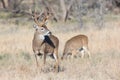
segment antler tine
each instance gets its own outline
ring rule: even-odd
[[[43,22],[44,25],[47,19],[48,20],[50,16],[50,13],[46,11],[45,10],[44,15],[45,17],[42,22]],[[49,15],[48,16],[48,14],[49,14]]]
[[[37,16],[39,17],[43,14],[43,10],[41,10],[40,14]]]
[[[34,20],[36,24],[40,27],[43,25],[40,23],[39,24],[38,17],[38,16],[36,12],[34,12]]]

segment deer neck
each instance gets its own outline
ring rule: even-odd
[[[44,42],[45,37],[43,36],[45,35],[40,34],[36,32],[35,31],[34,38],[35,41],[40,43],[41,41],[41,43]]]

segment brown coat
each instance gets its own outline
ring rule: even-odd
[[[79,35],[75,36],[69,39],[65,44],[65,45],[62,58],[62,60],[64,56],[67,57],[67,55],[72,55],[73,57],[77,55],[81,50],[81,49],[85,49],[84,48],[88,51],[88,37],[85,35]],[[88,52],[88,54],[89,54],[89,53]]]

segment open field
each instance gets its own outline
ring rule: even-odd
[[[28,25],[22,25],[4,24],[0,24],[0,80],[120,80],[120,19],[118,19],[118,20],[106,22],[105,27],[106,28],[100,29],[102,30],[96,29],[95,25],[89,23],[84,26],[88,26],[87,30],[82,28],[83,29],[78,28],[76,24],[65,24],[59,25],[62,23],[53,25],[51,24],[48,25],[54,27],[49,27],[52,32],[59,38],[60,42],[59,53],[59,57],[60,55],[61,57],[65,42],[69,39],[69,38],[78,34],[84,34],[88,36],[89,38],[89,45],[91,53],[91,59],[86,59],[88,58],[83,59],[79,58],[70,60],[65,60],[60,62],[61,71],[57,74],[52,71],[48,71],[50,70],[48,69],[53,67],[50,65],[54,65],[54,60],[50,59],[52,58],[47,58],[47,63],[44,68],[49,70],[44,70],[43,72],[39,72],[39,70],[36,66],[31,44],[32,44],[32,40],[34,32],[34,30],[30,24]],[[39,63],[39,64],[43,65],[43,60],[41,59],[40,58]]]

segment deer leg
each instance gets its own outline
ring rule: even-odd
[[[42,56],[43,54],[39,52],[38,55],[40,58],[41,60],[42,58]]]
[[[71,58],[74,59],[76,56],[76,50],[72,50],[71,52],[72,54]]]
[[[87,49],[87,53],[89,58],[91,57],[89,49]]]
[[[75,54],[72,54],[71,58],[74,59],[75,58]]]
[[[85,52],[84,48],[83,50],[80,51],[81,55],[81,58],[84,58]]]
[[[60,71],[57,69],[59,69],[59,65],[58,54],[57,53],[53,53],[54,59],[55,57],[56,65],[55,63],[56,72]]]
[[[35,52],[34,53],[36,62],[37,68],[39,65],[37,59],[37,54],[39,53]]]
[[[64,56],[65,55],[62,55],[61,60],[63,60]]]
[[[44,53],[44,66],[46,63],[46,53]]]
[[[88,48],[89,47],[83,47],[84,50],[86,54],[88,54],[89,59],[90,57],[90,52]]]
[[[66,53],[62,53],[64,54],[62,55],[61,60],[66,59],[67,59],[67,54]]]

